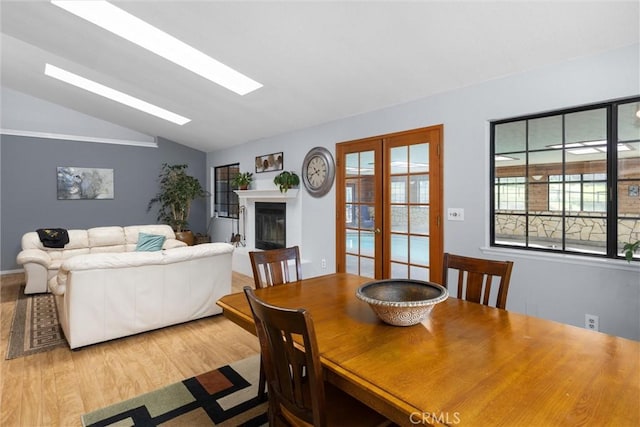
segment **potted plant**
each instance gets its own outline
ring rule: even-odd
[[[274,177],[274,184],[278,186],[281,193],[286,193],[289,188],[296,187],[299,185],[300,181],[299,176],[294,172],[284,171]]]
[[[634,253],[640,248],[640,240],[637,241],[633,243],[627,243],[623,246],[623,250],[625,255],[625,259],[629,262],[631,262],[633,258]]]
[[[253,179],[253,173],[247,172],[239,172],[232,178],[231,183],[234,187],[236,187],[241,190],[247,190]]]
[[[157,203],[160,207],[157,218],[158,221],[165,223],[171,226],[176,233],[176,238],[192,245],[194,241],[194,235],[188,228],[188,219],[190,214],[191,204],[193,200],[206,197],[210,194],[203,188],[198,180],[192,176],[188,175],[186,171],[188,165],[184,164],[172,165],[164,163],[159,175],[160,191],[148,202],[147,213]]]

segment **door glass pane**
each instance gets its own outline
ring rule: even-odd
[[[358,257],[356,256],[350,255],[346,255],[346,272],[348,273],[355,274],[359,274],[358,267]]]
[[[408,271],[408,266],[405,264],[395,263],[391,263],[391,274],[390,278],[401,279],[407,279],[409,278]]]
[[[429,280],[429,269],[427,268],[414,266],[410,266],[410,278],[414,280],[430,281]]]
[[[420,144],[411,145],[409,149],[409,166],[410,164],[409,173],[425,173],[429,171],[429,160],[428,143]]]
[[[374,214],[375,210],[373,205],[360,205],[358,211],[359,209],[359,227],[365,229],[373,229],[375,224],[374,218]]]
[[[359,153],[350,153],[345,155],[345,176],[347,177],[360,175],[359,167]]]
[[[390,197],[391,203],[406,203],[408,199],[407,196],[407,176],[392,176],[390,184]]]
[[[408,239],[406,235],[391,234],[391,255],[390,260],[397,261],[408,262]]]
[[[429,237],[414,236],[410,236],[410,263],[415,264],[425,265],[429,265]]]
[[[375,243],[374,236],[374,232],[364,232],[364,231],[360,233],[360,251],[361,255],[370,256],[374,256]]]
[[[393,205],[391,208],[391,232],[406,233],[408,230],[408,211],[407,206],[397,205]]]
[[[355,230],[346,230],[346,245],[345,247],[347,252],[356,254],[359,253],[359,232]]]
[[[374,268],[374,260],[370,258],[366,258],[362,257],[360,259],[360,276],[373,278],[375,277]]]
[[[414,175],[410,177],[410,186],[409,199],[411,203],[429,203],[429,175]]]
[[[415,234],[429,234],[429,206],[410,206],[410,233]]]
[[[355,205],[351,204],[346,204],[345,207],[346,212],[345,213],[345,226],[348,227],[356,227],[356,218],[354,214],[355,209]]]
[[[374,171],[375,165],[375,155],[374,151],[365,151],[360,153],[359,175],[367,175],[369,176],[374,175],[375,169]]]
[[[408,171],[408,155],[407,146],[402,146],[400,147],[395,147],[390,150],[391,154],[391,174],[406,174]]]
[[[358,189],[360,180],[356,177],[350,177],[345,180],[345,202],[359,202],[359,194]]]

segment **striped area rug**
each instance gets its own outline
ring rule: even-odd
[[[116,426],[234,426],[259,427],[268,425],[267,411],[269,402],[257,400],[257,387],[259,375],[259,355],[255,355],[208,372],[142,395],[81,416],[83,427]]]
[[[55,299],[52,294],[36,294],[24,295],[25,286],[22,284],[19,291],[15,309],[5,358],[8,360],[50,350],[54,348],[67,345],[62,331],[59,322]]]

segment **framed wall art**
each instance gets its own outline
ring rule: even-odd
[[[114,169],[71,167],[57,167],[57,200],[64,200],[95,199],[114,199]]]
[[[273,171],[283,170],[283,152],[279,152],[261,156],[257,156],[255,159],[255,172],[257,173]]]

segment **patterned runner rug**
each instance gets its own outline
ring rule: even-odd
[[[56,306],[55,297],[51,294],[36,294],[24,295],[24,284],[20,288],[15,308],[6,355],[7,360],[53,349],[67,344],[60,326]]]
[[[198,376],[190,378],[163,388],[95,411],[82,416],[82,425],[86,427],[111,426],[210,426],[236,426],[255,427],[268,425],[267,411],[268,402],[260,402],[257,398],[257,386],[259,374],[259,355],[255,355]]]

